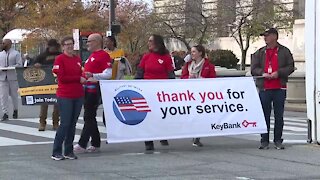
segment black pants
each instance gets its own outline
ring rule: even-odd
[[[100,92],[94,93],[87,92],[85,93],[84,112],[84,125],[79,142],[80,143],[78,143],[81,147],[86,148],[89,140],[91,136],[91,145],[95,147],[100,147],[101,143],[100,133],[99,132],[96,117],[98,107],[100,103]]]

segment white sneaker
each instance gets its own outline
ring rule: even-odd
[[[90,153],[96,152],[100,152],[100,148],[92,146],[90,146],[85,150]]]
[[[86,149],[81,147],[79,144],[77,144],[73,146],[73,152],[76,153],[85,153],[86,151]]]

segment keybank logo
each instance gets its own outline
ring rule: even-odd
[[[146,99],[139,93],[135,91],[131,90],[126,90],[119,92],[114,98],[113,105],[113,109],[114,113],[118,120],[119,120],[123,123],[129,125],[136,125],[142,122],[145,118],[148,112],[151,112],[151,110],[147,103]]]
[[[242,120],[244,121],[240,124],[239,122],[235,123],[232,124],[232,123],[215,124],[211,124],[211,129],[214,130],[221,130],[232,129],[243,128],[241,127],[247,128],[251,126],[252,127],[256,127],[256,122],[250,122],[246,120]]]
[[[217,124],[219,125],[215,124],[211,124],[211,128],[217,130],[221,130],[221,131],[225,129],[228,129],[241,128],[240,123],[232,124],[226,123],[222,123],[224,124]]]

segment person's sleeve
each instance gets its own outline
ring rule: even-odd
[[[21,54],[19,53],[17,53],[15,58],[16,60],[16,61],[15,65],[12,66],[16,67],[22,67],[23,66]]]
[[[54,63],[53,70],[52,70],[54,74],[56,74],[58,78],[58,82],[59,81],[63,83],[69,83],[76,82],[80,82],[80,77],[82,76],[77,75],[73,76],[67,75],[65,73],[67,70],[65,66],[64,67],[63,59],[59,56],[57,56]]]
[[[209,78],[216,78],[216,73],[214,64],[210,64],[210,71]]]
[[[188,79],[189,77],[188,67],[188,63],[184,63],[186,64],[182,67],[182,73],[180,78],[183,79]]]
[[[97,80],[107,80],[111,79],[112,75],[112,68],[108,68],[106,69],[101,73],[99,73],[93,74],[93,78]]]
[[[285,77],[285,78],[289,76],[293,71],[294,73],[294,60],[292,54],[288,48],[286,51],[286,52],[285,56],[286,60],[285,62],[287,63],[285,67],[281,68],[278,69],[278,74],[281,79],[281,77]]]
[[[264,74],[264,69],[262,69],[261,65],[260,67],[260,62],[258,61],[260,61],[259,57],[260,59],[259,54],[259,50],[253,54],[251,58],[251,72],[252,76],[262,76],[263,72]]]

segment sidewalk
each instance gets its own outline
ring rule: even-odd
[[[285,111],[290,111],[303,112],[307,112],[307,108],[306,104],[296,103],[290,103],[286,102],[285,105]]]

